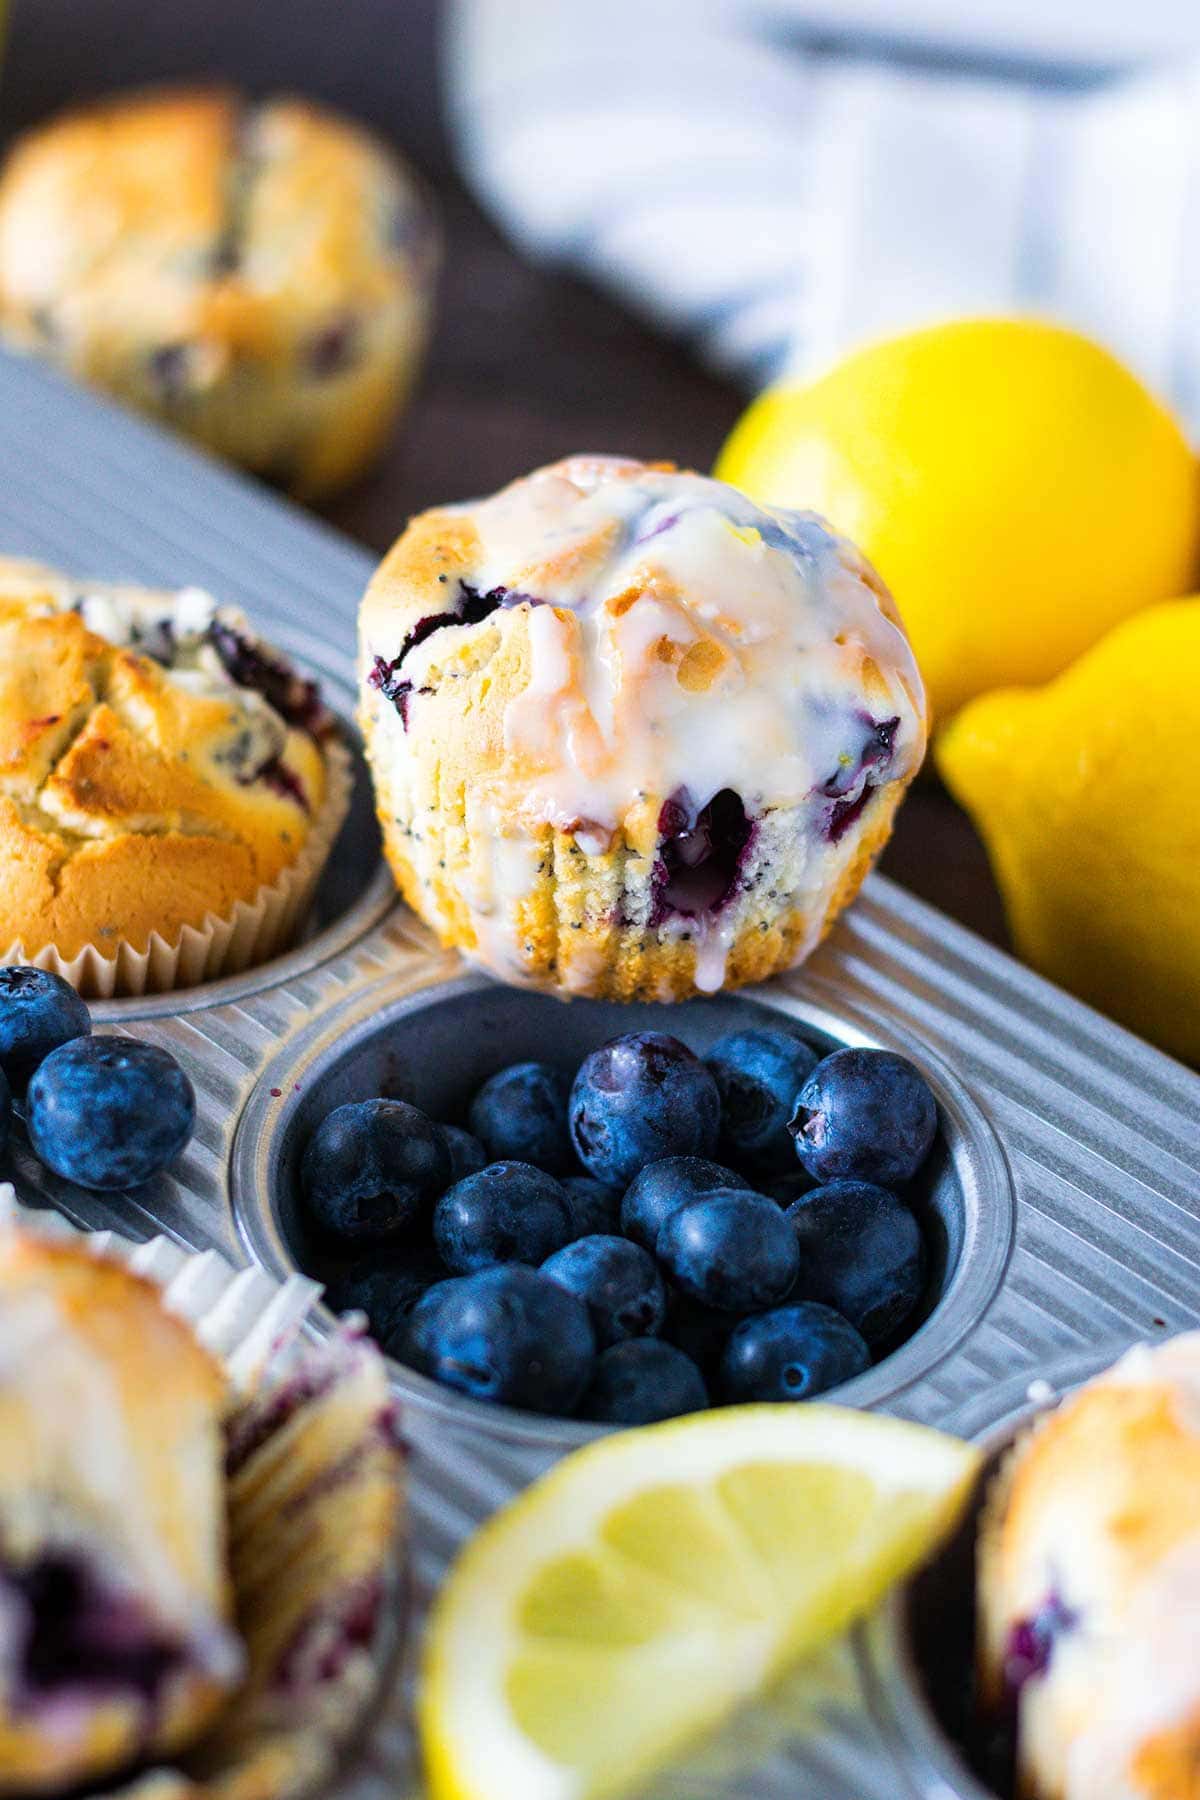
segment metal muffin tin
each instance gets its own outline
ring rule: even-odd
[[[1200,1080],[889,883],[876,877],[807,967],[756,992],[669,1009],[620,1009],[518,994],[464,971],[395,900],[383,871],[364,777],[357,801],[329,866],[313,935],[293,952],[245,975],[188,992],[96,1007],[103,1029],[129,1029],[170,1049],[188,1069],[198,1094],[197,1134],[175,1170],[131,1196],[92,1196],[47,1174],[18,1143],[11,1171],[26,1202],[56,1206],[77,1224],[143,1237],[162,1230],[182,1244],[285,1270],[297,1238],[289,1173],[307,1123],[351,1093],[382,1085],[440,1105],[479,1072],[530,1049],[573,1062],[593,1043],[648,1016],[698,1044],[754,1009],[774,1009],[812,1037],[896,1045],[925,1067],[940,1094],[944,1137],[923,1202],[935,1245],[938,1303],[897,1355],[841,1391],[839,1399],[971,1434],[1019,1407],[1029,1383],[1070,1362],[1099,1367],[1130,1343],[1200,1324]],[[238,605],[321,676],[333,704],[350,720],[354,614],[372,559],[264,490],[27,361],[0,354],[0,550],[52,560],[81,574],[204,586]],[[901,1795],[978,1800],[981,1790],[955,1784],[953,1753],[913,1695],[893,1610],[747,1715],[689,1765],[660,1781],[654,1795],[729,1800],[895,1800]],[[415,1588],[423,1601],[474,1524],[585,1435],[587,1428],[480,1408],[395,1369],[411,1442]],[[356,1799],[417,1791],[400,1692],[344,1793]]]

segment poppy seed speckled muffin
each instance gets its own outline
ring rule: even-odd
[[[927,725],[920,676],[888,592],[855,550],[813,514],[762,510],[729,486],[667,465],[578,456],[530,475],[483,502],[434,510],[414,519],[370,582],[359,617],[362,715],[387,853],[406,898],[443,938],[506,979],[593,997],[672,1000],[764,978],[804,960],[856,891],[888,835],[895,810],[923,755]]]
[[[988,1710],[1016,1727],[1017,1794],[1044,1800],[1198,1800],[1200,1760],[1200,1333],[1191,1333],[1153,1348],[1137,1348],[1034,1426],[1005,1463],[985,1503],[978,1561],[980,1695]]]
[[[425,201],[400,161],[355,125],[296,98],[249,103],[223,90],[195,89],[119,96],[55,119],[19,140],[0,177],[0,330],[7,339],[306,497],[344,484],[375,455],[411,385],[427,336],[438,239]]]

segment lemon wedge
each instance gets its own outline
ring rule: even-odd
[[[728,1408],[606,1438],[570,1457],[484,1526],[453,1567],[430,1620],[418,1709],[432,1800],[583,1800],[626,1793],[725,1719],[797,1659],[846,1628],[923,1557],[956,1519],[978,1465],[973,1447],[925,1428],[833,1406]]]

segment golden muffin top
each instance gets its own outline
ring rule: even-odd
[[[314,374],[329,374],[355,355],[357,332],[431,274],[432,236],[424,201],[398,160],[361,129],[300,99],[278,98],[253,105],[222,89],[179,89],[116,97],[58,118],[18,141],[0,179],[0,320],[35,345],[87,339],[101,367],[138,342],[162,388],[200,389],[221,379],[238,356],[299,363]]]
[[[319,739],[329,726],[312,686],[251,634],[240,616],[192,588],[173,594],[114,587],[81,587],[28,563],[0,562],[0,863],[0,949],[19,942],[30,953],[48,943],[70,956],[87,942],[133,941],[181,922],[201,923],[206,911],[226,912],[237,898],[251,899],[296,859],[325,795],[326,773]]]

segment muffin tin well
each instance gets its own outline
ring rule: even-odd
[[[903,1032],[815,993],[803,1000],[767,988],[671,1008],[560,1000],[499,985],[480,975],[414,993],[393,987],[347,1003],[305,1032],[266,1068],[235,1137],[231,1175],[233,1208],[250,1253],[282,1276],[298,1268],[320,1277],[334,1272],[324,1248],[307,1233],[298,1195],[298,1162],[309,1136],[326,1113],[346,1101],[379,1095],[407,1099],[440,1120],[461,1119],[465,1102],[485,1078],[510,1062],[538,1058],[572,1072],[591,1049],[624,1031],[668,1029],[699,1053],[721,1033],[753,1024],[786,1023],[822,1050],[844,1042],[900,1049],[922,1067],[937,1095],[941,1128],[932,1156],[910,1193],[924,1232],[930,1265],[921,1319],[909,1340],[834,1397],[869,1406],[890,1399],[952,1351],[988,1304],[1008,1260],[1015,1201],[1007,1166],[984,1115],[952,1073]],[[566,1448],[596,1437],[600,1427],[515,1413],[459,1397],[395,1362],[394,1385],[407,1404],[435,1414],[446,1428]]]
[[[816,1040],[891,1044],[913,1057],[935,1082],[946,1132],[924,1203],[940,1244],[936,1304],[904,1348],[836,1397],[974,1436],[1013,1423],[1031,1381],[1085,1358],[1098,1368],[1131,1342],[1200,1324],[1200,1078],[1067,997],[889,882],[875,877],[809,964],[757,992],[668,1010],[591,1008],[509,991],[470,974],[396,901],[380,863],[363,770],[358,801],[330,865],[312,938],[249,975],[177,995],[97,1007],[97,1025],[160,1043],[183,1062],[198,1092],[197,1134],[176,1167],[132,1195],[87,1194],[43,1170],[16,1134],[7,1169],[30,1204],[56,1207],[76,1224],[142,1238],[162,1231],[182,1245],[284,1270],[301,1247],[288,1209],[289,1165],[310,1123],[342,1099],[406,1082],[431,1105],[523,1053],[577,1059],[584,1046],[649,1019],[699,1045],[745,1016],[782,1014]],[[352,717],[354,611],[373,559],[251,484],[32,364],[0,354],[0,546],[75,570],[162,584],[197,582],[235,604],[318,675],[343,719]],[[738,1725],[741,1775],[714,1761],[702,1778],[664,1779],[653,1800],[898,1800],[901,1794],[979,1800],[929,1706],[889,1611],[831,1691],[744,1776],[758,1720]],[[411,1443],[413,1589],[422,1604],[473,1527],[588,1429],[472,1406],[395,1370]],[[411,1749],[399,1696],[372,1741],[371,1774],[338,1785],[345,1800],[409,1790]]]

